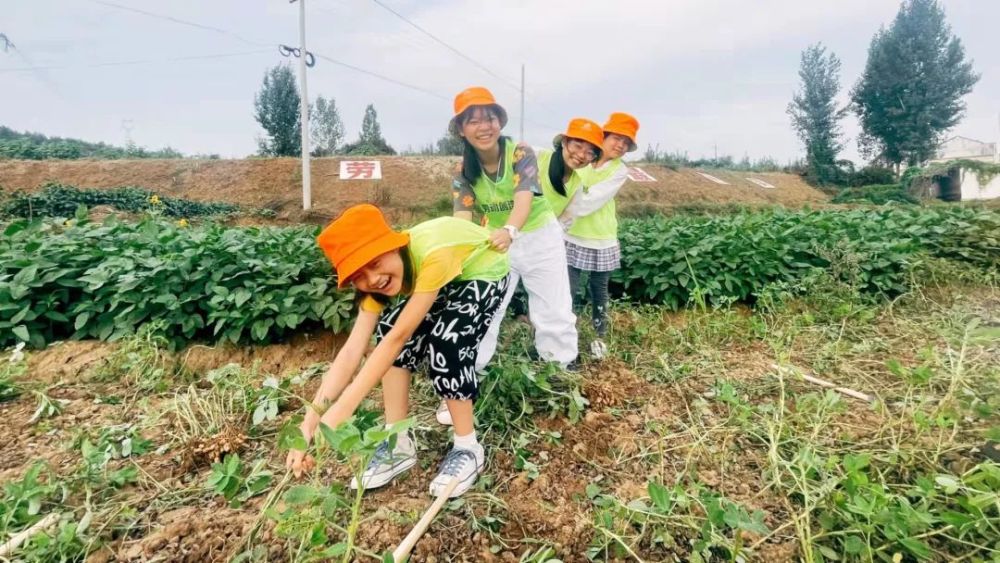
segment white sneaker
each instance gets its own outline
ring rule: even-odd
[[[590,345],[591,353],[594,358],[600,360],[605,358],[608,354],[608,347],[601,339],[596,339],[591,342],[591,347]]]
[[[412,467],[416,462],[416,454],[414,442],[410,439],[397,441],[396,447],[390,451],[388,440],[381,443],[377,448],[365,471],[362,475],[361,481],[363,488],[367,490],[381,487],[391,482],[394,478]],[[350,487],[353,491],[358,488],[357,478],[351,478]]]
[[[453,420],[446,401],[442,400],[436,412],[436,420],[441,424],[447,426],[453,426]]]
[[[463,494],[472,487],[483,468],[485,459],[483,448],[478,446],[478,451],[453,447],[446,455],[441,464],[441,468],[438,474],[430,484],[429,491],[432,496],[436,497],[443,493],[450,482],[455,478],[459,478],[459,482],[448,498],[457,498]]]

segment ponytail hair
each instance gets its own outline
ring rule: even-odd
[[[554,151],[549,162],[548,171],[548,177],[551,184],[557,193],[564,197],[567,195],[563,178],[566,170],[566,166],[563,154],[563,148],[560,142],[554,144]]]

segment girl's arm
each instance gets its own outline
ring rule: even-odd
[[[616,195],[628,178],[628,169],[626,164],[622,163],[611,177],[590,187],[586,190],[581,189],[576,192],[561,216],[560,220],[577,218],[593,213],[601,208]]]
[[[359,365],[377,325],[379,317],[377,313],[361,310],[347,340],[336,356],[332,364],[322,378],[322,382],[312,402],[315,408],[308,408],[304,419],[300,427],[307,443],[310,441],[320,421],[320,413],[317,409],[323,410],[328,402],[337,398],[350,381],[352,376]]]
[[[515,227],[520,230],[530,215],[533,198],[535,197],[533,193],[529,191],[521,191],[514,194],[514,205],[510,215],[506,223]]]
[[[530,146],[524,143],[519,143],[515,150],[514,156],[513,171],[515,175],[514,200],[513,208],[506,223],[520,230],[529,217],[534,197],[543,195],[538,179],[538,167],[536,154]]]
[[[409,339],[429,312],[438,294],[436,291],[414,293],[400,313],[394,326],[376,347],[358,374],[343,391],[335,402],[321,418],[322,422],[333,429],[350,417],[364,398],[389,370]]]
[[[537,158],[533,149],[525,143],[519,143],[515,150],[514,156],[513,171],[515,175],[515,182],[513,200],[513,208],[505,224],[510,225],[520,230],[527,221],[530,214],[534,197],[543,195],[538,180],[538,171]],[[499,251],[505,252],[513,242],[509,232],[505,229],[498,229],[491,233],[490,240],[492,246]]]
[[[452,183],[453,207],[453,216],[462,219],[472,221],[475,204],[475,194],[467,180],[462,174],[461,164],[459,165],[453,178]]]

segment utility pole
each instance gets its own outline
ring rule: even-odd
[[[519,141],[525,142],[524,132],[525,110],[525,66],[522,62],[521,69],[521,103],[520,107],[521,111],[520,124],[520,134]]]
[[[311,195],[309,125],[309,100],[307,90],[307,80],[306,76],[307,64],[307,56],[305,32],[305,0],[298,0],[299,6],[300,54],[299,59],[300,79],[301,145],[303,210],[311,210]],[[294,3],[297,0],[289,0]]]

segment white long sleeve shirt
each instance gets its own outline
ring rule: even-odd
[[[628,178],[628,167],[623,161],[615,172],[607,179],[585,189],[582,188],[576,191],[560,218],[565,223],[590,214],[596,212],[614,198]],[[563,236],[567,241],[582,247],[596,249],[610,248],[619,244],[617,239],[600,240],[577,237],[567,233]],[[614,162],[610,161],[596,170],[600,170]]]

